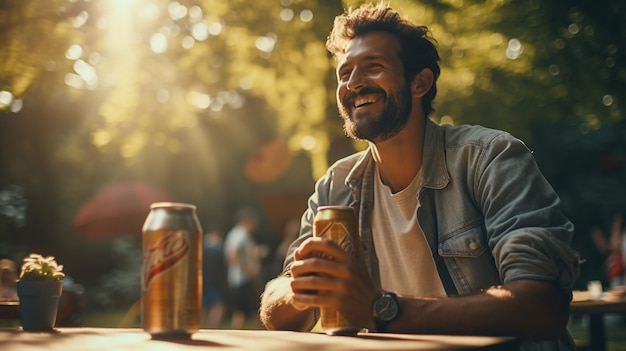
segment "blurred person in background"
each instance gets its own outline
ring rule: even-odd
[[[225,310],[224,298],[227,287],[226,278],[226,267],[222,234],[217,231],[209,231],[204,235],[203,248],[203,309],[205,312],[207,328],[219,328],[222,322]]]
[[[610,236],[607,240],[599,225],[592,228],[592,238],[599,252],[606,256],[606,260],[605,267],[608,281],[611,288],[619,286],[624,286],[626,283],[626,237],[625,233],[626,229],[623,225],[623,217],[621,213],[616,213],[613,217]]]
[[[237,213],[235,226],[227,233],[224,245],[224,250],[227,266],[227,277],[229,292],[230,306],[232,314],[231,329],[243,329],[247,320],[259,326],[258,316],[259,298],[261,287],[261,260],[267,253],[267,248],[256,244],[253,236],[258,226],[258,214],[250,208],[243,208]]]

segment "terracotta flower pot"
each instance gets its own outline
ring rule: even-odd
[[[23,329],[27,331],[49,331],[55,328],[56,319],[62,288],[62,281],[40,280],[21,280],[17,282],[17,289],[20,305],[20,319]]]

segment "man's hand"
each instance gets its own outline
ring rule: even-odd
[[[310,330],[314,324],[314,309],[307,307],[293,304],[293,292],[290,286],[291,278],[287,276],[279,276],[266,284],[265,289],[261,297],[261,304],[259,314],[261,321],[266,328],[270,330],[284,330],[303,331]]]
[[[301,244],[294,254],[295,261],[291,264],[291,288],[294,294],[292,304],[297,309],[305,309],[311,307],[328,307],[338,310],[351,324],[373,330],[375,328],[372,313],[372,303],[380,295],[380,291],[375,287],[370,278],[364,262],[356,259],[335,243],[327,239],[321,238],[309,238]]]

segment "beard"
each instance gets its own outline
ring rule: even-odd
[[[406,84],[396,93],[391,96],[387,96],[381,89],[369,87],[364,88],[357,94],[350,91],[338,104],[339,113],[344,121],[343,129],[346,135],[356,140],[366,140],[372,142],[379,142],[387,140],[396,135],[403,129],[407,122],[412,109],[412,101],[410,98],[410,85]],[[377,115],[367,115],[361,116],[358,120],[351,118],[348,106],[352,107],[355,98],[359,95],[366,95],[368,94],[379,94],[386,98],[386,102],[383,111]]]

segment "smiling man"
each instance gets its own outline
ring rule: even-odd
[[[572,285],[578,274],[578,254],[569,247],[574,225],[560,212],[559,198],[540,172],[528,148],[519,140],[507,133],[478,126],[438,126],[430,120],[439,70],[437,48],[426,27],[415,25],[384,4],[367,4],[338,16],[326,45],[337,60],[337,100],[346,135],[369,142],[369,149],[336,162],[318,182],[302,219],[299,237],[291,246],[286,258],[283,273],[265,286],[260,313],[267,329],[308,330],[315,324],[318,307],[333,307],[354,325],[378,332],[501,335],[512,335],[521,338],[521,350],[575,350],[575,345],[566,330]],[[358,217],[365,260],[356,260],[331,241],[312,237],[312,223],[318,208],[325,205],[351,205]]]

